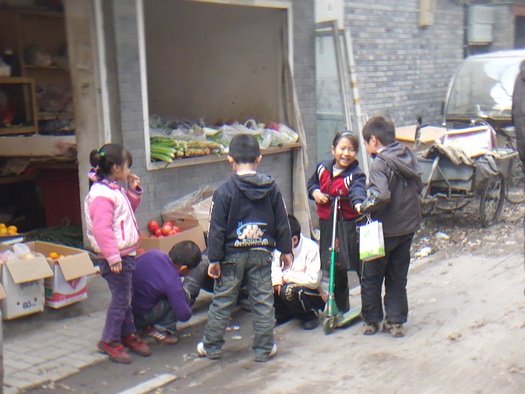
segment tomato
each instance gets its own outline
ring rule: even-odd
[[[177,233],[181,232],[181,231],[180,227],[176,226],[173,226],[172,229]]]
[[[166,236],[170,235],[170,233],[172,230],[172,226],[168,224],[164,224],[161,229],[162,233],[162,235]]]
[[[173,221],[169,220],[166,221],[162,224],[167,225],[174,227],[174,225]]]
[[[171,230],[169,235],[175,235],[179,232],[177,230],[172,228],[172,230]]]
[[[158,237],[162,237],[163,233],[162,235],[162,230],[159,228],[157,228],[154,233],[154,235]]]
[[[148,228],[151,233],[154,234],[156,233],[156,230],[160,228],[159,223],[154,220],[153,220],[148,223]]]

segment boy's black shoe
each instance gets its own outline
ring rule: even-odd
[[[315,319],[303,321],[301,324],[301,327],[305,330],[312,330],[318,327],[319,323],[317,316]]]
[[[278,345],[274,344],[270,353],[266,354],[260,354],[256,355],[255,360],[257,362],[266,362],[270,359],[276,356],[277,352],[277,346]]]
[[[301,323],[301,327],[305,330],[312,330],[318,327],[319,323],[317,314],[314,312],[308,312],[303,318]]]

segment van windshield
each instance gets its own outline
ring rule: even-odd
[[[466,60],[453,81],[447,105],[446,117],[458,116],[500,118],[511,118],[512,97],[515,79],[519,71],[520,62],[524,59],[520,57],[473,59]]]

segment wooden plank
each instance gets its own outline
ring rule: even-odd
[[[446,128],[440,127],[429,126],[421,128],[420,142],[424,144],[432,142],[441,137],[446,133]],[[397,127],[395,132],[396,134],[396,140],[406,142],[415,142],[415,137],[416,125],[409,125],[411,126]]]
[[[76,136],[53,136],[33,135],[31,136],[0,137],[0,156],[5,157],[65,157],[63,152],[70,148],[76,148]]]
[[[223,162],[227,160],[227,154],[219,155],[210,155],[198,157],[182,159],[176,159],[171,163],[153,162],[149,163],[148,168],[151,170],[157,170],[169,168],[177,168],[200,165],[211,164],[216,163]],[[277,154],[287,152],[291,152],[292,150],[300,148],[302,145],[299,143],[295,143],[286,146],[274,148],[267,149],[261,151],[263,157],[269,155]]]
[[[32,17],[41,17],[60,18],[64,18],[64,14],[60,12],[47,10],[41,9],[43,10],[35,9],[21,9],[18,11],[19,15],[23,17],[27,16]]]
[[[36,131],[36,127],[32,126],[27,126],[29,127],[14,127],[0,128],[0,135],[9,135],[24,134],[35,133]]]
[[[31,84],[35,81],[34,80],[33,78],[21,77],[0,77],[0,84]]]
[[[73,112],[63,112],[59,113],[43,112],[38,112],[37,116],[39,120],[63,120],[74,119],[74,115]]]
[[[29,70],[45,70],[54,71],[58,70],[67,72],[68,71],[63,68],[55,65],[47,66],[41,66],[24,64],[23,67],[24,69]]]

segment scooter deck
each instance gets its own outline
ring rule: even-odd
[[[346,327],[361,319],[361,308],[360,306],[358,307],[353,308],[344,314],[338,316],[335,323],[335,327],[337,328],[341,328]]]

